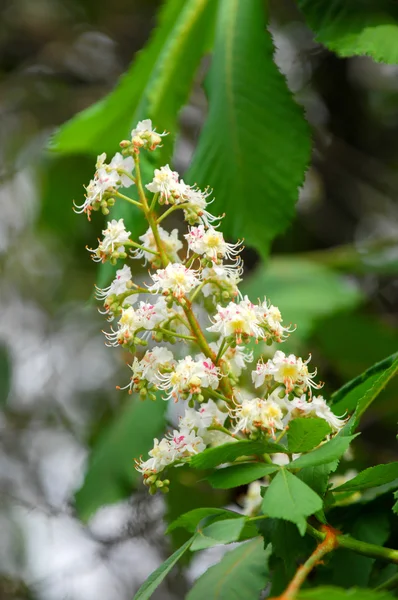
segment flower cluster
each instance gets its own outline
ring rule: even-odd
[[[308,367],[310,361],[278,350],[255,362],[251,343],[271,345],[283,343],[295,328],[284,325],[279,309],[265,298],[254,303],[240,292],[238,287],[243,275],[242,244],[227,241],[220,229],[221,219],[208,211],[210,191],[186,184],[168,164],[155,169],[151,182],[142,181],[139,156],[142,151],[152,152],[158,148],[165,133],[157,133],[149,119],[136,124],[130,140],[121,141],[122,152],[116,154],[107,165],[105,155],[99,156],[94,177],[87,187],[85,203],[75,209],[88,215],[100,208],[105,215],[116,202],[126,201],[138,206],[148,222],[148,230],[133,241],[123,219],[111,219],[96,249],[89,249],[93,260],[118,264],[115,280],[107,287],[96,291],[111,327],[105,334],[107,346],[121,346],[132,354],[130,382],[123,388],[143,399],[155,400],[159,397],[167,401],[185,403],[185,411],[176,429],[160,440],[155,439],[148,460],[137,460],[137,467],[152,492],[168,490],[169,480],[160,478],[167,468],[187,462],[207,447],[243,439],[283,440],[291,420],[298,417],[323,419],[328,423],[331,435],[340,430],[345,421],[333,413],[323,397],[312,393],[322,386],[315,381],[317,371]],[[165,226],[166,219],[178,211],[187,225],[183,234],[175,227],[170,233]],[[140,261],[149,268],[149,278],[139,277],[133,261]],[[128,197],[118,189],[136,184]]]

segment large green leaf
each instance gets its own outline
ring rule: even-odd
[[[320,42],[341,56],[366,55],[378,61],[394,64],[398,63],[398,6],[389,0],[368,0],[357,2],[346,0],[298,0],[298,4],[310,26],[316,34],[316,40]]]
[[[289,424],[289,428],[287,433],[289,453],[301,453],[310,451],[324,440],[327,435],[331,433],[331,428],[325,420],[318,418],[299,418],[293,419]]]
[[[191,458],[190,465],[199,469],[210,469],[224,463],[231,462],[240,457],[268,453],[273,453],[286,452],[285,448],[278,444],[270,442],[260,441],[243,440],[221,445],[213,448],[209,448]]]
[[[273,61],[274,48],[264,20],[264,2],[260,0],[220,0],[213,59],[208,79],[209,113],[187,178],[203,186],[209,185],[214,191],[213,212],[226,213],[222,227],[227,236],[234,238],[244,236],[247,243],[265,255],[273,238],[286,229],[294,214],[294,207],[310,156],[310,140],[309,129],[300,107],[296,105],[284,79]]]
[[[296,524],[301,534],[304,535],[306,530],[306,517],[313,514],[322,509],[322,500],[313,490],[294,475],[283,468],[271,482],[265,493],[262,505],[262,511],[269,517],[290,521]]]
[[[398,462],[394,462],[389,464],[382,464],[366,469],[350,480],[340,486],[333,489],[333,492],[344,492],[361,490],[379,486],[389,483],[398,478]]]
[[[192,544],[191,549],[193,552],[217,545],[231,543],[238,540],[244,527],[246,521],[246,517],[239,517],[241,518],[222,519],[207,526],[202,529],[198,529],[196,537]]]
[[[134,597],[134,600],[148,600],[167,575],[183,555],[190,547],[195,539],[195,535],[182,546],[154,571],[142,585]]]
[[[201,57],[207,48],[209,37],[213,27],[213,16],[216,3],[205,0],[168,0],[160,12],[158,22],[146,47],[139,53],[129,69],[112,92],[95,104],[77,115],[59,129],[52,140],[51,149],[57,152],[69,154],[99,154],[104,151],[114,153],[120,141],[128,137],[131,130],[138,120],[151,117],[159,130],[165,129],[173,134],[169,139],[165,138],[165,155],[169,154],[176,129],[176,119],[179,109],[186,102],[195,72]]]
[[[153,444],[153,438],[160,434],[163,428],[166,403],[161,401],[154,402],[148,401],[143,402],[135,397],[120,413],[98,441],[91,453],[88,470],[83,484],[75,496],[76,508],[81,518],[86,521],[97,509],[103,505],[116,502],[129,495],[134,484],[142,476],[134,469],[134,460],[147,453]]]
[[[213,520],[213,518],[217,520],[223,519],[240,518],[241,515],[232,511],[224,509],[212,507],[200,508],[194,509],[182,515],[170,524],[166,532],[169,533],[175,529],[181,527],[192,533],[196,531],[197,527],[202,520],[207,519]]]
[[[245,597],[249,600],[257,598],[266,585],[269,575],[267,566],[270,550],[264,550],[262,539],[256,539],[239,546],[225,555],[219,563],[211,567],[197,580],[187,596],[187,600],[241,600]]]
[[[338,435],[318,448],[308,453],[301,456],[287,465],[287,467],[293,469],[297,468],[312,467],[329,463],[341,458],[341,457],[348,448],[351,442],[356,436],[346,436]]]
[[[387,384],[398,372],[398,356],[387,369],[380,374],[371,386],[366,392],[358,401],[355,412],[353,416],[353,423],[351,428],[351,432],[358,425],[361,417],[368,408],[377,397]]]
[[[212,486],[217,489],[228,489],[248,484],[255,480],[260,479],[278,470],[278,465],[273,465],[261,463],[243,463],[220,469],[211,474],[207,479]]]
[[[241,285],[242,292],[248,294],[252,301],[265,296],[274,304],[280,308],[285,323],[297,324],[297,331],[289,338],[288,343],[296,338],[305,339],[311,332],[317,320],[341,310],[355,307],[361,300],[361,295],[356,286],[343,277],[325,266],[305,260],[292,257],[284,258],[280,257],[270,259],[266,267],[262,266]]]
[[[320,496],[323,497],[327,489],[328,485],[329,475],[337,469],[339,462],[338,458],[336,460],[319,465],[306,467],[302,468],[298,474],[298,477],[303,481]]]
[[[297,596],[297,600],[325,600],[325,598],[332,600],[393,600],[394,597],[388,592],[384,591],[378,591],[359,588],[344,589],[331,586],[323,586],[313,589],[301,591]]]

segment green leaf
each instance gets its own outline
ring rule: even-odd
[[[347,436],[337,435],[331,440],[311,452],[300,457],[288,464],[288,468],[300,468],[317,466],[334,461],[342,456],[348,448],[351,442],[357,435]]]
[[[256,298],[266,295],[281,311],[285,323],[291,323],[297,325],[297,330],[288,342],[295,342],[294,338],[298,337],[302,340],[308,337],[318,320],[341,310],[355,307],[361,300],[361,295],[357,287],[345,278],[323,265],[290,256],[288,257],[272,257],[266,267],[262,266],[258,269],[241,284],[242,293],[249,295],[254,302]]]
[[[233,550],[226,553],[219,563],[209,568],[195,583],[186,597],[187,600],[241,600],[245,597],[249,600],[259,597],[260,592],[264,589],[268,581],[269,574],[267,564],[271,549],[264,550],[261,538],[242,544]]]
[[[223,519],[240,518],[241,515],[232,511],[224,509],[210,507],[208,508],[200,508],[192,510],[182,515],[168,526],[166,533],[169,533],[175,529],[181,527],[192,533],[196,531],[197,527],[202,520],[208,517],[214,517],[217,519]]]
[[[387,464],[381,464],[367,469],[358,474],[357,476],[345,483],[333,489],[333,492],[340,492],[354,491],[366,489],[379,486],[395,480],[398,476],[398,462]]]
[[[393,506],[392,509],[395,514],[398,514],[398,493],[398,489],[395,493],[394,491],[394,499],[396,499],[397,501]]]
[[[388,592],[384,591],[378,591],[359,588],[344,589],[332,586],[323,586],[312,589],[301,591],[297,596],[297,600],[325,600],[326,598],[329,600],[393,600],[394,597]]]
[[[191,546],[191,551],[196,551],[216,545],[232,543],[239,539],[246,521],[246,517],[239,517],[241,518],[225,519],[210,524],[202,529],[198,529],[196,537]]]
[[[278,468],[280,467],[262,463],[246,463],[242,464],[239,464],[217,470],[211,475],[207,479],[214,489],[228,489],[248,484],[255,480],[260,479],[278,470]]]
[[[331,433],[331,428],[325,420],[316,417],[314,418],[297,418],[290,421],[288,432],[287,431],[289,453],[301,453],[310,451],[324,440],[327,435]]]
[[[175,552],[161,565],[152,573],[139,589],[135,595],[133,600],[148,600],[174,566],[183,555],[191,546],[194,541],[196,536],[194,536],[189,540]]]
[[[262,441],[256,441],[243,440],[225,444],[212,448],[207,449],[191,458],[190,463],[191,466],[198,469],[207,469],[214,468],[219,465],[225,463],[232,462],[237,458],[242,456],[259,455],[266,453],[273,453],[286,452],[285,448],[278,444]]]
[[[301,469],[297,476],[320,496],[323,497],[328,487],[329,475],[337,469],[340,460],[333,460],[335,461],[315,466],[309,466]]]
[[[387,384],[398,372],[398,355],[389,368],[382,372],[365,393],[359,400],[353,417],[353,424],[351,428],[351,431],[355,429],[358,425],[361,417],[363,414],[384,388]]]
[[[147,453],[153,445],[153,439],[161,433],[164,423],[164,414],[166,407],[166,403],[161,401],[154,402],[148,401],[144,402],[136,398],[128,403],[98,441],[91,453],[88,470],[83,484],[75,496],[76,507],[79,515],[83,520],[87,520],[95,511],[103,505],[116,502],[130,495],[132,487],[141,476],[134,467],[134,460]]]
[[[236,238],[243,235],[247,243],[266,255],[274,237],[286,229],[294,215],[294,208],[310,157],[310,134],[302,109],[295,102],[281,74],[273,61],[274,48],[271,37],[266,28],[263,0],[220,0],[213,58],[208,78],[209,114],[200,137],[188,178],[203,187],[209,185],[214,191],[213,212],[226,213],[223,223],[223,231],[227,237]]]
[[[296,524],[302,536],[306,533],[306,517],[313,514],[321,509],[323,504],[321,498],[309,487],[294,475],[288,471],[282,469],[271,482],[265,493],[262,505],[262,511],[269,517],[290,521]]]
[[[120,80],[115,89],[103,99],[80,113],[60,128],[53,138],[51,145],[51,150],[68,154],[99,154],[104,151],[114,153],[120,141],[128,137],[137,121],[146,118],[151,118],[160,131],[165,129],[173,134],[164,140],[165,148],[161,155],[170,155],[174,135],[177,129],[176,119],[179,110],[188,97],[197,66],[208,45],[208,34],[212,31],[215,3],[204,0],[167,0],[160,12],[157,26],[154,30],[146,47],[139,53],[127,72]]]
[[[393,64],[398,63],[398,8],[395,3],[388,0],[368,0],[364,2],[350,2],[346,0],[298,0],[298,4],[310,26],[316,34],[316,40],[343,57],[358,55],[367,55],[377,61]]]

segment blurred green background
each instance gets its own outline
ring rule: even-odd
[[[149,498],[133,470],[133,459],[149,448],[152,438],[164,428],[164,405],[141,404],[115,392],[115,385],[125,383],[127,355],[104,347],[101,329],[105,325],[91,299],[99,271],[86,252],[100,234],[105,219],[96,214],[91,223],[72,212],[72,199],[81,203],[85,185],[93,175],[99,136],[90,144],[85,130],[69,141],[74,151],[55,151],[51,136],[61,124],[108,94],[153,32],[160,3],[148,0],[34,0],[3,0],[0,6],[0,293],[2,312],[0,323],[0,524],[0,598],[60,599],[131,598],[135,589],[171,550],[164,536],[164,515],[171,518],[195,505],[235,503],[240,498],[215,494],[186,469],[179,469],[168,498]],[[281,309],[285,322],[297,324],[297,330],[285,347],[306,357],[310,351],[327,394],[398,348],[398,66],[377,63],[366,57],[338,58],[316,43],[292,0],[270,2],[270,28],[276,49],[275,60],[310,123],[313,146],[311,163],[299,195],[296,216],[287,229],[272,242],[270,257],[248,244],[243,256],[246,268],[244,289],[255,298],[265,294]],[[396,459],[396,425],[398,382],[392,382],[365,417],[357,452],[348,466],[361,467]],[[178,114],[178,132],[172,158],[165,156],[181,174],[187,172],[209,109],[203,83],[210,63],[207,54],[195,72],[187,103]],[[185,579],[173,576],[154,598],[181,598],[188,583],[217,557],[209,552],[190,566]],[[128,97],[105,116],[123,120],[129,113]],[[195,42],[186,53],[185,72],[176,74],[176,83],[194,68]],[[108,152],[117,151],[110,124],[100,138]],[[263,198],[241,198],[255,214]],[[139,94],[139,79],[126,80],[133,94]],[[202,51],[210,47],[213,31],[207,28]],[[258,224],[266,236],[267,224],[258,212]],[[184,540],[177,530],[173,544]],[[170,126],[159,121],[158,131]]]

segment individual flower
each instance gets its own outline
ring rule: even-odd
[[[200,395],[203,388],[217,389],[221,375],[219,369],[214,365],[210,359],[204,359],[200,358],[195,360],[189,355],[177,363],[172,372],[159,375],[158,380],[158,387],[163,390],[168,391],[167,400],[172,398],[176,401],[180,398],[189,400],[196,395]]]
[[[108,341],[108,345],[113,346],[128,344],[132,342],[139,331],[143,329],[148,331],[152,330],[167,317],[167,308],[163,298],[161,298],[154,304],[141,301],[137,309],[131,306],[122,308],[121,316],[118,322],[118,327],[117,331],[112,330],[111,333],[105,332],[105,335]]]
[[[245,346],[236,345],[235,347],[228,346],[227,350],[222,355],[223,361],[227,363],[227,372],[238,378],[246,367],[246,364],[253,362],[253,352],[247,350]],[[210,343],[210,346],[217,356],[220,346],[220,341]]]
[[[172,352],[165,348],[156,346],[152,350],[148,350],[140,361],[135,356],[132,364],[128,366],[132,370],[132,375],[129,383],[125,386],[117,389],[129,389],[129,394],[133,391],[140,391],[144,387],[148,387],[144,384],[147,383],[157,387],[159,375],[165,370],[170,370],[175,366],[175,361]]]
[[[171,233],[168,232],[159,225],[158,230],[159,236],[168,257],[173,260],[178,260],[178,252],[182,249],[183,245],[178,236],[178,230],[176,229],[172,230]],[[158,250],[151,227],[147,231],[147,232],[139,238],[143,246],[156,252]],[[142,255],[146,261],[153,261],[154,255],[149,252],[143,251]]]
[[[316,384],[313,380],[317,373],[316,368],[311,374],[308,370],[307,365],[311,359],[311,355],[306,362],[292,354],[287,357],[283,351],[276,351],[274,357],[265,363],[259,362],[257,365],[256,370],[252,372],[252,379],[256,388],[261,386],[264,382],[266,377],[271,376],[276,382],[284,384],[287,392],[291,392],[296,386],[304,390],[314,388],[318,389],[321,384]]]
[[[238,344],[243,336],[252,336],[258,338],[264,338],[264,333],[260,326],[254,305],[249,300],[246,295],[239,303],[230,302],[225,308],[217,304],[217,312],[214,318],[212,326],[206,329],[211,332],[217,332],[224,336],[235,336]]]
[[[191,228],[188,233],[184,236],[187,241],[189,250],[199,255],[203,255],[205,256],[214,262],[217,262],[223,258],[233,259],[241,250],[241,242],[234,244],[225,242],[222,232],[218,231],[212,227],[205,228],[203,224],[198,226]]]
[[[343,427],[348,420],[335,415],[327,404],[325,399],[321,396],[312,397],[308,402],[305,393],[299,398],[295,398],[287,403],[286,405],[289,411],[290,418],[301,417],[317,417],[325,420],[334,432],[338,432]]]
[[[275,429],[281,430],[284,428],[283,419],[283,413],[281,408],[275,401],[268,399],[252,398],[254,399],[245,399],[237,406],[230,410],[231,417],[235,420],[236,424],[234,429],[234,433],[241,431],[245,433],[255,433],[259,431],[269,432],[273,436]]]
[[[126,254],[124,245],[129,241],[130,232],[126,230],[123,219],[116,220],[114,219],[108,223],[106,229],[102,231],[104,237],[102,241],[100,241],[97,249],[88,249],[92,254],[92,259],[96,262],[104,262],[109,259],[113,264],[119,258],[125,258]]]
[[[102,206],[106,215],[110,211],[106,208],[112,205],[113,201],[103,201],[104,195],[110,195],[120,187],[130,187],[134,183],[130,177],[126,175],[126,172],[131,172],[135,166],[132,157],[123,158],[120,153],[116,153],[109,165],[105,163],[106,158],[106,154],[104,153],[97,157],[96,170],[94,177],[90,182],[86,188],[86,198],[83,204],[79,206],[74,203],[74,209],[78,214],[85,212],[90,220],[90,214],[92,210],[97,210]]]
[[[136,126],[131,132],[132,143],[135,149],[145,148],[152,151],[161,143],[161,138],[167,134],[166,132],[160,133],[156,132],[152,125],[152,121],[150,119],[146,119],[139,122]]]
[[[201,437],[193,431],[184,430],[175,430],[160,441],[155,439],[153,448],[149,453],[150,458],[146,461],[137,461],[136,469],[144,475],[144,481],[152,475],[157,475],[171,464],[185,462],[194,455],[199,453],[205,449],[205,445]]]
[[[205,297],[212,296],[230,299],[232,297],[238,297],[243,298],[238,288],[243,271],[243,267],[241,259],[237,259],[234,264],[229,265],[215,264],[211,267],[205,267],[202,271],[202,280],[210,280],[202,287],[202,292]]]
[[[189,186],[181,179],[178,184],[175,194],[176,198],[176,203],[187,203],[187,205],[184,209],[184,216],[186,221],[191,225],[193,225],[200,222],[207,226],[214,222],[219,221],[221,217],[216,217],[206,210],[210,202],[206,201],[210,194],[210,191],[203,192],[195,186]]]
[[[155,169],[154,173],[154,177],[151,183],[147,184],[146,188],[153,193],[159,193],[160,197],[164,198],[167,204],[169,199],[177,189],[178,181],[178,173],[170,169],[169,165],[165,165],[159,169]]]
[[[199,285],[200,281],[197,276],[197,272],[184,266],[180,263],[169,263],[165,269],[160,269],[155,273],[150,275],[154,283],[152,286],[148,287],[149,291],[157,293],[161,292],[171,294],[177,298],[179,298],[188,293],[198,285]]]
[[[256,310],[260,324],[268,334],[271,340],[277,342],[282,342],[296,328],[292,327],[284,327],[282,324],[282,317],[279,308],[270,303],[269,304],[265,298],[262,303],[256,306]]]
[[[107,287],[102,289],[100,288],[96,288],[96,295],[97,299],[102,300],[114,295],[117,296],[124,294],[129,290],[131,286],[132,276],[131,269],[127,265],[123,265],[122,269],[117,270],[115,278],[111,284]]]

